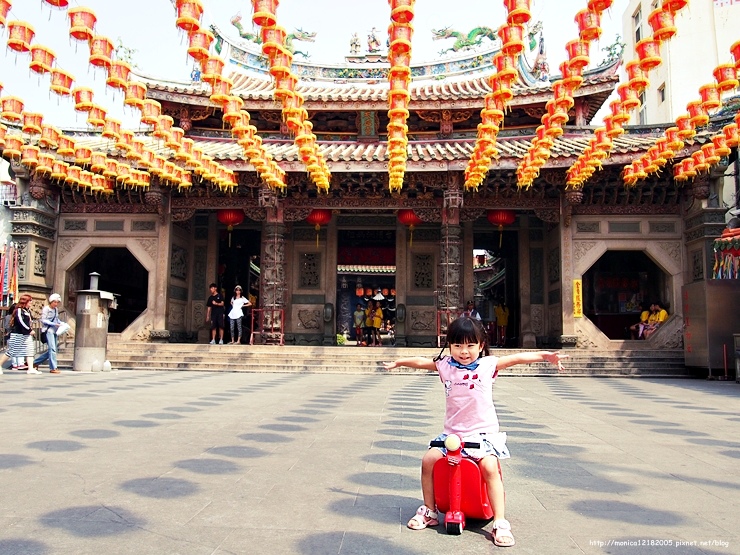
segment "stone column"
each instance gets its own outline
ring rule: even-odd
[[[285,238],[287,229],[283,221],[283,209],[279,206],[274,208],[268,208],[267,221],[265,225],[261,259],[260,294],[260,308],[266,310],[263,324],[265,329],[277,331],[284,328],[284,321],[280,319],[280,314],[278,310],[286,308],[285,296],[286,292],[285,249]]]
[[[152,322],[153,327],[151,337],[153,339],[159,340],[168,338],[167,323],[169,281],[171,249],[171,216],[169,208],[169,191],[161,186],[157,180],[153,180],[149,189],[145,194],[145,203],[156,207],[159,215],[159,231],[157,241],[157,258],[155,268],[155,297],[151,301],[154,311]]]
[[[563,331],[561,337],[561,344],[565,347],[576,347],[577,337],[573,312],[573,282],[574,276],[573,253],[573,229],[570,225],[572,205],[580,203],[583,198],[582,190],[568,190],[561,198],[561,211],[563,218],[561,225],[560,245],[561,251],[562,315]]]
[[[438,310],[458,310],[462,308],[462,302],[460,297],[462,282],[462,230],[459,224],[452,224],[446,221],[441,227],[440,260],[438,279]]]
[[[525,348],[532,348],[536,347],[536,336],[532,329],[531,300],[530,244],[529,223],[529,216],[521,216],[518,238],[519,265],[520,301],[520,347]]]

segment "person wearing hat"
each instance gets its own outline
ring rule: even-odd
[[[474,302],[470,299],[467,303],[466,309],[464,315],[478,320],[482,320],[480,314],[475,308]]]
[[[50,373],[60,373],[57,361],[57,352],[58,340],[57,331],[60,327],[62,323],[58,314],[58,308],[61,303],[61,296],[54,292],[48,299],[49,304],[42,309],[40,320],[42,326],[41,331],[46,340],[47,350],[39,356],[33,361],[34,369],[48,360],[50,369]]]
[[[248,307],[252,305],[248,298],[242,296],[242,286],[236,285],[234,292],[234,296],[231,300],[231,305],[232,307],[228,315],[230,322],[230,332],[232,341],[229,344],[237,344],[241,343],[243,328],[242,324],[243,312],[243,307]]]

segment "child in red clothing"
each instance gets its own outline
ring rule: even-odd
[[[568,357],[557,352],[542,351],[518,353],[501,357],[489,356],[486,331],[479,320],[463,316],[453,321],[448,328],[446,344],[450,351],[450,356],[439,356],[434,359],[419,357],[404,358],[383,364],[387,370],[403,366],[437,371],[445,388],[446,410],[443,433],[436,439],[442,439],[453,433],[458,435],[465,441],[480,442],[481,448],[474,450],[463,450],[463,455],[477,460],[483,477],[487,484],[490,502],[494,515],[492,540],[496,546],[511,546],[515,544],[510,523],[505,518],[505,500],[503,484],[498,469],[498,459],[509,458],[505,433],[501,433],[492,397],[492,386],[499,370],[518,364],[546,361],[562,369],[561,359]],[[424,503],[408,523],[409,528],[419,530],[439,523],[435,505],[433,475],[434,464],[445,455],[444,449],[432,448],[423,456],[421,482]]]

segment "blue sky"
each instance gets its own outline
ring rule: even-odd
[[[119,37],[126,46],[135,50],[133,57],[140,73],[169,80],[187,80],[192,66],[186,53],[186,36],[175,28],[175,15],[171,0],[129,0],[122,2],[107,0],[72,1],[70,5],[91,7],[98,15],[97,33],[109,37],[115,44]],[[317,33],[316,43],[302,43],[302,50],[307,50],[315,62],[342,63],[354,31],[360,36],[364,50],[367,35],[373,27],[384,32],[389,22],[388,0],[281,0],[278,9],[278,22],[288,30],[299,28]],[[126,127],[136,127],[134,112],[124,112],[121,93],[114,93],[106,87],[104,71],[91,69],[87,62],[89,53],[87,45],[69,40],[67,12],[51,8],[40,0],[14,0],[8,20],[18,19],[30,22],[36,29],[35,43],[52,47],[58,56],[57,65],[75,75],[77,85],[90,86],[95,90],[95,101],[105,107],[111,115],[123,120]],[[504,22],[505,10],[500,0],[418,0],[415,8],[413,58],[419,61],[432,61],[439,58],[438,52],[453,41],[432,41],[431,28],[450,27],[465,34],[475,26],[488,26],[496,29]],[[18,96],[26,100],[26,110],[43,112],[46,121],[64,127],[85,127],[85,119],[74,112],[72,102],[48,92],[49,77],[39,77],[27,70],[30,57],[3,49],[0,53],[0,82],[4,87],[2,94]],[[573,20],[575,13],[586,6],[586,0],[534,0],[532,12],[535,18],[543,21],[550,69],[557,74],[558,64],[567,58],[563,44],[577,37],[577,27]],[[204,24],[216,24],[227,36],[238,37],[237,30],[229,23],[232,16],[241,12],[243,22],[251,27],[251,3],[246,0],[203,0],[205,9]],[[621,16],[628,0],[617,0],[602,21],[603,33],[600,42],[591,46],[592,61],[602,58],[601,48],[611,44],[617,34],[621,34]],[[7,42],[7,30],[1,29],[0,41]]]

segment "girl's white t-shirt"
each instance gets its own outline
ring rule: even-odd
[[[231,300],[232,308],[227,316],[231,319],[237,319],[242,317],[243,313],[242,308],[249,300],[245,297],[236,297]]]

